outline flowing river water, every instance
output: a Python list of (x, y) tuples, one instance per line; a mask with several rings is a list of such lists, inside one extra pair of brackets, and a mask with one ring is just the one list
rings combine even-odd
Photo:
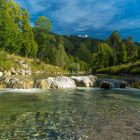
[(138, 89), (126, 88), (128, 89), (122, 89), (102, 90), (98, 88), (76, 88), (78, 89), (61, 90), (57, 90), (53, 89), (49, 90), (39, 90), (35, 89), (31, 90), (13, 90), (9, 89), (0, 91), (0, 140), (65, 140), (140, 140), (140, 90)]

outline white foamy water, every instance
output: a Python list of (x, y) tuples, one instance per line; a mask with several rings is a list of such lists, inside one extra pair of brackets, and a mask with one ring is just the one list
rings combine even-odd
[(44, 92), (44, 90), (38, 89), (32, 88), (34, 89), (2, 89), (0, 90), (0, 94), (3, 93), (39, 93)]

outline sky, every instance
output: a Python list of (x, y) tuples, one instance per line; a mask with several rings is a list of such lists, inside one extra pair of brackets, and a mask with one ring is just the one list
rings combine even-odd
[(40, 16), (45, 16), (49, 18), (52, 23), (52, 31), (59, 34), (72, 35), (88, 35), (88, 36), (100, 39), (105, 39), (110, 35), (112, 31), (118, 31), (124, 39), (125, 38), (129, 36), (132, 36), (134, 40), (139, 41), (140, 41), (140, 0), (14, 0), (17, 2), (23, 7), (26, 7), (30, 13), (31, 23), (33, 25), (35, 20)]

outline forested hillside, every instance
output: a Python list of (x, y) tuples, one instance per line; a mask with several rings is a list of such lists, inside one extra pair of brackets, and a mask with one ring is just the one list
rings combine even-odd
[(0, 3), (0, 47), (1, 51), (5, 51), (8, 53), (26, 57), (29, 58), (39, 59), (44, 62), (51, 65), (58, 66), (70, 72), (95, 72), (100, 70), (98, 69), (102, 69), (110, 67), (137, 61), (140, 59), (140, 43), (135, 43), (131, 37), (125, 38), (127, 39), (122, 39), (118, 32), (114, 31), (108, 38), (107, 40), (100, 40), (91, 38), (87, 38), (75, 36), (58, 35), (51, 32), (51, 23), (47, 17), (42, 16), (37, 18), (35, 22), (33, 28), (30, 24), (30, 19), (29, 14), (27, 10), (22, 8), (16, 3), (12, 0), (1, 0)]

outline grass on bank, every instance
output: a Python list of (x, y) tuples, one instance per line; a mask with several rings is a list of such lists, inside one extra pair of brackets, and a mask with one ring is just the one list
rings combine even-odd
[(22, 60), (25, 61), (26, 65), (27, 63), (30, 68), (31, 66), (31, 70), (34, 72), (39, 71), (45, 71), (49, 74), (64, 73), (66, 73), (66, 71), (59, 67), (50, 65), (43, 62), (37, 59), (31, 59), (19, 56), (12, 54), (10, 54), (4, 51), (0, 50), (0, 70), (3, 71), (7, 71), (11, 69), (12, 67), (17, 70), (20, 69), (20, 66), (18, 62)]
[(136, 75), (140, 75), (140, 60), (138, 61), (137, 61), (133, 63), (123, 64), (116, 66), (114, 66), (102, 69), (97, 70), (97, 73), (108, 74), (127, 74)]

